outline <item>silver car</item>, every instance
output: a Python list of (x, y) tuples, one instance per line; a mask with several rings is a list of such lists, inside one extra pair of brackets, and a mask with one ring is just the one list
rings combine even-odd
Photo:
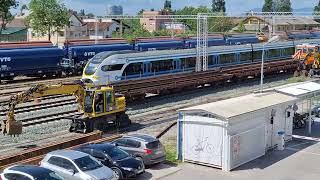
[(69, 150), (57, 150), (47, 154), (44, 159), (40, 162), (40, 166), (47, 168), (55, 172), (66, 179), (71, 180), (117, 180), (118, 178), (114, 172), (109, 168), (103, 165), (98, 161), (94, 158), (88, 154), (77, 151)]
[(127, 135), (112, 142), (114, 144), (122, 149), (138, 158), (139, 158), (143, 161), (145, 165), (150, 165), (158, 163), (160, 163), (166, 160), (165, 149), (164, 147), (158, 139), (152, 136), (144, 134), (134, 134), (130, 135)]

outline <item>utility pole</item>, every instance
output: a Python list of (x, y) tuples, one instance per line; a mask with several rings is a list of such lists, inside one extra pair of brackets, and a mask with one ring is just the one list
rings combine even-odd
[(98, 44), (98, 20), (99, 19), (95, 18), (95, 44)]
[(198, 72), (202, 70), (205, 71), (208, 69), (208, 55), (207, 51), (208, 33), (208, 24), (207, 20), (208, 16), (205, 14), (198, 14), (197, 17), (197, 51), (196, 68), (196, 72)]

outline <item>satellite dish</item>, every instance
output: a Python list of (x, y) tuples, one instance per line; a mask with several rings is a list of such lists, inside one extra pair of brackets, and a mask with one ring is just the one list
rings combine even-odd
[(298, 109), (298, 107), (295, 103), (292, 108), (295, 113)]

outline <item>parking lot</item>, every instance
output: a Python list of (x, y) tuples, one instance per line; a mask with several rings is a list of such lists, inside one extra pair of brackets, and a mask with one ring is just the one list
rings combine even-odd
[(147, 169), (147, 173), (146, 173), (138, 179), (157, 179), (174, 180), (178, 179), (189, 180), (197, 179), (206, 180), (216, 179), (223, 180), (257, 180), (255, 179), (264, 180), (268, 180), (272, 179), (281, 180), (312, 180), (319, 179), (320, 175), (320, 168), (319, 164), (320, 160), (320, 123), (318, 119), (312, 127), (313, 132), (311, 136), (307, 136), (307, 129), (303, 129), (295, 130), (293, 134), (298, 135), (292, 141), (287, 143), (285, 151), (279, 151), (275, 150), (269, 152), (264, 156), (243, 165), (230, 172), (225, 172), (219, 169), (187, 163), (181, 163), (177, 165), (163, 164)]

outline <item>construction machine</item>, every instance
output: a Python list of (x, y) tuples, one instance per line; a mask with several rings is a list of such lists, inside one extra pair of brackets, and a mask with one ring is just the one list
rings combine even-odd
[(78, 109), (80, 113), (77, 115), (71, 116), (67, 118), (72, 120), (69, 130), (72, 132), (88, 133), (96, 129), (105, 131), (112, 126), (123, 127), (128, 126), (131, 122), (125, 113), (126, 107), (125, 97), (122, 95), (115, 94), (113, 87), (89, 87), (80, 82), (76, 82), (74, 83), (65, 83), (53, 85), (38, 84), (25, 91), (12, 96), (9, 101), (7, 115), (5, 120), (3, 120), (1, 125), (3, 134), (14, 135), (22, 134), (22, 123), (15, 119), (14, 111), (16, 106), (21, 103), (24, 103), (34, 99), (38, 99), (45, 96), (56, 95), (74, 95), (79, 106)]
[(295, 76), (300, 76), (300, 75), (313, 77), (314, 76), (319, 76), (320, 74), (320, 54), (319, 49), (320, 51), (320, 45), (316, 44), (299, 44), (301, 45), (296, 45), (295, 52), (294, 56), (293, 54), (293, 59), (299, 62), (297, 70), (295, 72)]

